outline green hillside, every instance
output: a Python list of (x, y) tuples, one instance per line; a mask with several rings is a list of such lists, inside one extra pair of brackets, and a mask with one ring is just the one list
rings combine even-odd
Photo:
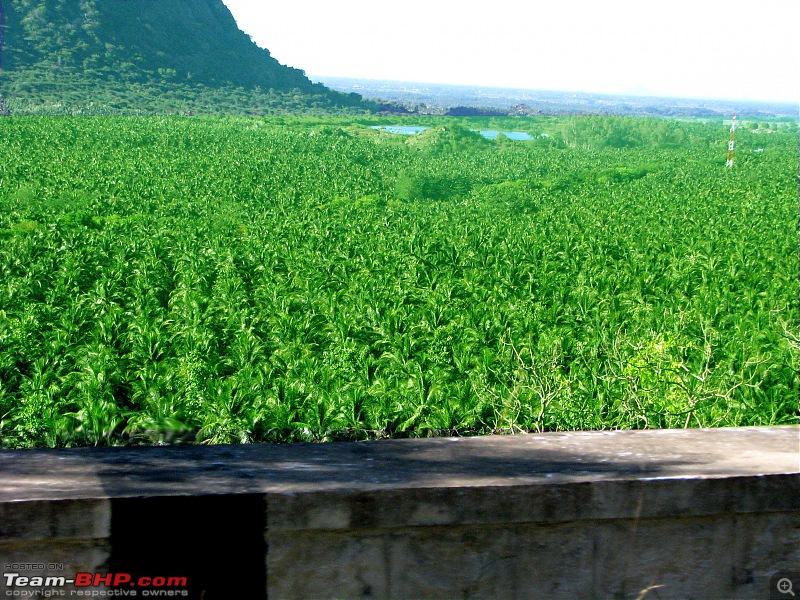
[(301, 70), (282, 65), (265, 49), (259, 47), (239, 28), (223, 0), (0, 0), (5, 19), (5, 29), (0, 92), (14, 109), (26, 112), (91, 111), (268, 113), (303, 110), (314, 111), (343, 107), (368, 108), (357, 94), (343, 95), (311, 82)]

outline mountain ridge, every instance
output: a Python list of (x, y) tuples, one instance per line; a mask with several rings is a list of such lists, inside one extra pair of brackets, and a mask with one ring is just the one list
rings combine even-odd
[(214, 92), (236, 90), (232, 103), (238, 107), (234, 112), (276, 110), (283, 104), (313, 108), (353, 107), (368, 110), (369, 106), (358, 95), (335, 92), (318, 83), (311, 82), (302, 70), (281, 64), (240, 29), (227, 6), (219, 0), (0, 0), (0, 11), (5, 17), (4, 45), (0, 54), (0, 88), (11, 105), (33, 105), (47, 101), (80, 104), (100, 103), (113, 108), (131, 108), (131, 102), (124, 101), (126, 91), (135, 105), (137, 101), (152, 107), (153, 101), (167, 109), (181, 105), (185, 111), (208, 104), (202, 96), (220, 96)]

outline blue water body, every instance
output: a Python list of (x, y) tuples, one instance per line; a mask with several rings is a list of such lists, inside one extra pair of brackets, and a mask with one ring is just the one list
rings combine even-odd
[(479, 133), (488, 139), (497, 139), (498, 134), (502, 133), (506, 137), (511, 140), (521, 141), (534, 139), (531, 135), (525, 132), (517, 131), (509, 131), (487, 130), (479, 130)]
[[(499, 133), (503, 133), (508, 139), (521, 141), (534, 139), (535, 138), (526, 132), (518, 131), (479, 130), (471, 130), (477, 131), (487, 139), (496, 139)], [(406, 135), (416, 135), (428, 129), (428, 127), (422, 126), (371, 126), (372, 129), (384, 131), (388, 133)]]
[(372, 126), (370, 128), (384, 131), (389, 133), (407, 135), (414, 135), (418, 134), (423, 131), (425, 131), (429, 127), (421, 126)]

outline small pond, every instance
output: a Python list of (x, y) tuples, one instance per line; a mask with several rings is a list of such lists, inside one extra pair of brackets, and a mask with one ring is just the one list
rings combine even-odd
[(531, 135), (526, 132), (518, 131), (509, 131), (487, 130), (478, 130), (481, 135), (488, 139), (496, 139), (499, 133), (511, 140), (521, 141), (535, 139)]
[[(474, 129), (470, 131), (476, 131), (488, 139), (496, 139), (498, 134), (502, 134), (511, 140), (515, 140), (519, 141), (530, 140), (536, 138), (526, 132), (520, 131), (479, 130)], [(429, 128), (425, 126), (379, 126), (377, 125), (370, 128), (383, 131), (388, 133), (406, 135), (416, 135)], [(542, 137), (547, 137), (547, 134), (542, 134)]]
[(429, 128), (428, 127), (422, 126), (372, 126), (370, 128), (384, 131), (389, 133), (405, 135), (415, 135)]

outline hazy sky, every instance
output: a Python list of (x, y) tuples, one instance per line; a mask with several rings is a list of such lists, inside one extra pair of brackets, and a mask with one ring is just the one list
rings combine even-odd
[(649, 0), (557, 0), (535, 1), (403, 0), (395, 3), (372, 0), (302, 0), (267, 2), (263, 0), (224, 0), (241, 28), (282, 63), (305, 70), (309, 76), (333, 76), (554, 90), (716, 98), (800, 101), (800, 2), (796, 0), (761, 0), (754, 2), (707, 0), (671, 0), (662, 3)]

